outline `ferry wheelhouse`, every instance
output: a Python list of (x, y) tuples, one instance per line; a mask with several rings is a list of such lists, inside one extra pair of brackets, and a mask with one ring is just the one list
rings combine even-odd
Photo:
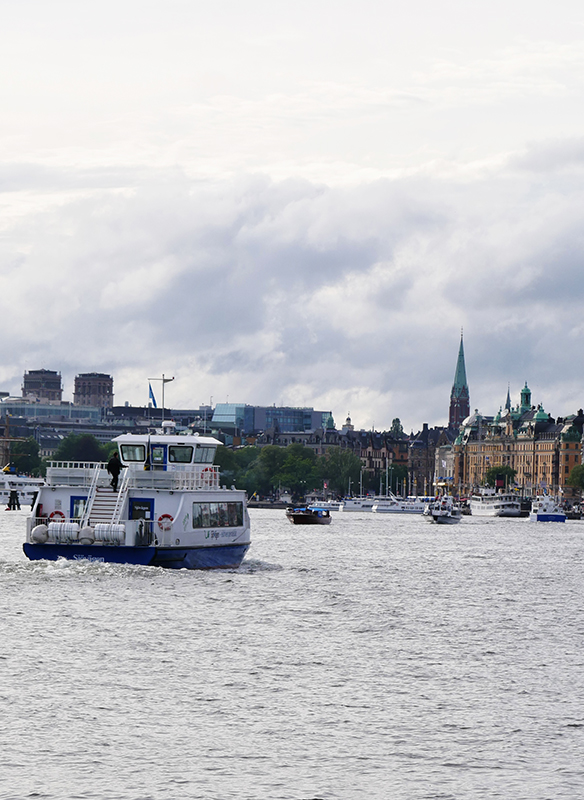
[(161, 566), (177, 569), (237, 568), (250, 547), (250, 525), (245, 492), (221, 487), (219, 469), (214, 464), (215, 451), (220, 442), (212, 437), (166, 434), (123, 434), (115, 439), (123, 469), (120, 473), (118, 491), (113, 491), (105, 463), (50, 462), (45, 485), (40, 490), (27, 525), (27, 537), (23, 547), (26, 555), (31, 560), (60, 558)]

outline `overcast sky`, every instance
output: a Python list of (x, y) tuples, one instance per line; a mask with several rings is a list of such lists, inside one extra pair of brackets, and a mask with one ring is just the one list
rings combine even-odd
[(526, 379), (537, 402), (556, 417), (584, 407), (584, 6), (572, 0), (477, 0), (343, 1), (177, 0), (0, 0), (0, 204), (1, 336), (0, 388), (20, 395), (24, 369), (60, 369), (68, 400), (77, 372), (100, 371), (114, 374), (115, 403), (147, 404), (149, 377), (165, 374), (176, 378), (166, 391), (167, 406), (193, 407), (205, 402), (305, 405), (331, 411), (339, 424), (349, 411), (357, 428), (385, 429), (399, 416), (407, 430), (445, 423), (462, 327), (472, 407), (492, 415), (504, 402), (509, 382), (514, 403)]

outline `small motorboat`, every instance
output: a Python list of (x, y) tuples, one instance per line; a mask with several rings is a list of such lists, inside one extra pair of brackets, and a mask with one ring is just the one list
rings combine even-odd
[(326, 525), (331, 523), (331, 517), (329, 509), (313, 507), (288, 507), (285, 514), (291, 523), (299, 525)]
[(454, 524), (460, 522), (462, 514), (460, 506), (454, 502), (453, 498), (449, 495), (445, 495), (436, 499), (427, 505), (423, 514), (429, 521), (441, 524)]

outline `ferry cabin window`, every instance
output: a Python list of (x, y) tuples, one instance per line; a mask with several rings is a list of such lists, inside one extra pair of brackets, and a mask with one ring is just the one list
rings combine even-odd
[(224, 502), (204, 503), (194, 502), (193, 507), (192, 516), (194, 529), (201, 528), (237, 527), (243, 525), (243, 504), (240, 502)]
[(145, 462), (145, 446), (136, 444), (121, 444), (121, 450), (122, 460), (125, 462)]
[(170, 446), (168, 452), (168, 459), (169, 463), (192, 463), (193, 446), (180, 446)]
[(195, 454), (195, 463), (206, 463), (213, 464), (214, 458), (216, 447), (212, 446), (199, 445), (196, 449)]

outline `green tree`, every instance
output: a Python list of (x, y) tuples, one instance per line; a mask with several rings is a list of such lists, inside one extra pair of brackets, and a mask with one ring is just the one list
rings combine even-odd
[(221, 483), (228, 486), (234, 485), (241, 489), (244, 489), (251, 494), (258, 490), (257, 485), (258, 481), (253, 466), (258, 460), (261, 452), (259, 448), (251, 446), (234, 449), (222, 445), (217, 448), (214, 463), (221, 468)]
[(295, 497), (303, 497), (309, 491), (315, 488), (319, 482), (319, 477), (317, 469), (317, 457), (313, 450), (297, 443), (288, 445), (285, 449), (285, 458), (280, 469), (273, 477), (273, 482), (278, 481), (282, 486), (288, 488)]
[(228, 486), (237, 485), (237, 477), (239, 470), (233, 449), (221, 445), (217, 448), (215, 456), (214, 464), (220, 468), (220, 479), (222, 484)]
[(42, 460), (39, 454), (39, 445), (33, 437), (29, 437), (25, 441), (12, 443), (10, 460), (16, 467), (19, 472), (30, 475), (37, 476), (42, 473)]
[(54, 454), (53, 460), (70, 461), (79, 461), (96, 462), (105, 461), (109, 450), (109, 446), (102, 446), (95, 437), (89, 434), (71, 434), (62, 440)]
[(484, 478), (484, 484), (489, 487), (495, 487), (496, 485), (497, 479), (503, 479), (506, 486), (510, 485), (514, 481), (517, 471), (506, 465), (500, 465), (489, 468), (485, 473)]
[(348, 491), (350, 479), (352, 487), (358, 487), (361, 470), (361, 460), (351, 451), (336, 447), (330, 449), (325, 456), (321, 457), (319, 464), (319, 470), (321, 478), (327, 481), (330, 489), (339, 495), (345, 495)]
[(576, 465), (571, 470), (566, 483), (570, 486), (581, 491), (584, 489), (584, 465)]
[(394, 418), (391, 425), (390, 432), (391, 436), (395, 439), (400, 439), (403, 434), (403, 427), (399, 418)]

